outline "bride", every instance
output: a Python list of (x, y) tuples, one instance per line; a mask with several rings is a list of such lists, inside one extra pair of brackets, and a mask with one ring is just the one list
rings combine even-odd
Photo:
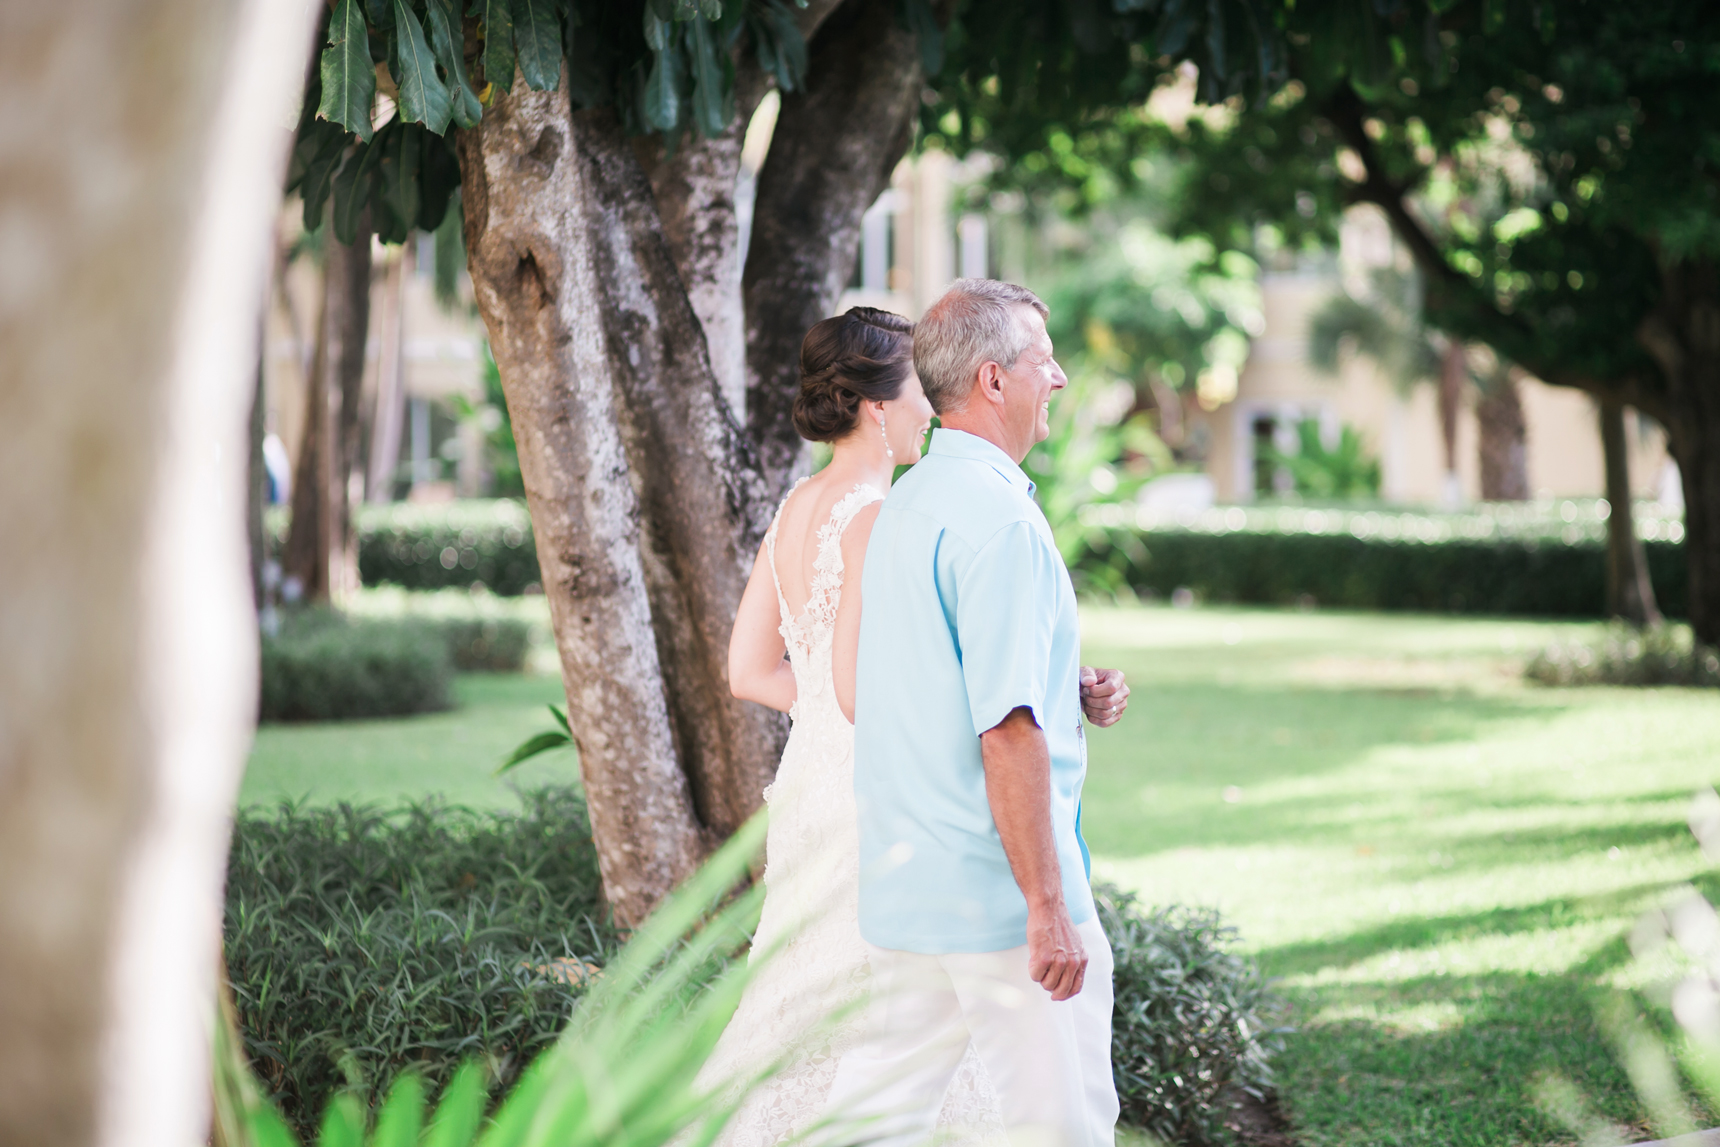
[[(889, 312), (859, 306), (810, 328), (801, 349), (801, 385), (792, 414), (802, 437), (832, 444), (832, 459), (817, 475), (801, 479), (783, 502), (764, 539), (738, 611), (728, 655), (732, 693), (790, 714), (792, 729), (775, 781), (764, 793), (769, 810), (764, 901), (753, 951), (777, 950), (752, 981), (701, 1076), (708, 1083), (750, 1077), (786, 1056), (786, 1066), (748, 1096), (720, 1140), (722, 1147), (772, 1147), (807, 1131), (820, 1117), (840, 1058), (858, 1039), (858, 1005), (870, 972), (858, 924), (858, 846), (853, 784), (853, 696), (861, 601), (860, 583), (867, 541), (896, 465), (916, 463), (933, 413), (912, 366), (912, 322)], [(945, 1096), (938, 1129), (946, 1136), (1002, 1139), (1001, 1117), (988, 1079), (971, 1050)]]

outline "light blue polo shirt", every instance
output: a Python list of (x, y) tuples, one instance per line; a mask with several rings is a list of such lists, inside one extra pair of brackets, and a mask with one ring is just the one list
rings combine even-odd
[(1027, 903), (1013, 876), (988, 804), (979, 736), (1020, 706), (1028, 706), (1047, 739), (1051, 760), (1052, 822), (1067, 906), (1074, 924), (1094, 916), (1087, 851), (1079, 830), (1079, 802), (1086, 762), (1079, 699), (1079, 635), (1073, 586), (1027, 476), (1000, 448), (972, 434), (935, 429), (928, 455), (893, 486), (873, 527), (864, 567), (856, 694), (855, 774), (861, 862), (860, 929), (866, 940), (880, 947), (931, 954), (1006, 950), (1026, 943)]

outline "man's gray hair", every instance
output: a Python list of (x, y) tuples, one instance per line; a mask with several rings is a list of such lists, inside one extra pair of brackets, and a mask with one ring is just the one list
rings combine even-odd
[(916, 326), (913, 343), (914, 363), (928, 401), (940, 415), (962, 410), (983, 364), (990, 361), (1010, 369), (1030, 342), (1030, 332), (1018, 316), (1020, 306), (1031, 306), (1042, 318), (1048, 317), (1048, 308), (1033, 292), (1014, 284), (991, 279), (959, 278), (925, 313)]

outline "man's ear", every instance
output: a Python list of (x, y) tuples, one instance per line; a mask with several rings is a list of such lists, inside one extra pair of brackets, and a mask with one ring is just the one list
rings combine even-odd
[(978, 385), (983, 394), (991, 401), (1002, 402), (1002, 368), (995, 362), (989, 361), (982, 364), (978, 373)]

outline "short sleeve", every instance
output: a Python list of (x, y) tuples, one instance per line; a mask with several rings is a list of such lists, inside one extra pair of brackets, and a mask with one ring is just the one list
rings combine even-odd
[(1030, 522), (1022, 521), (1003, 527), (976, 554), (957, 584), (956, 621), (961, 663), (976, 736), (994, 728), (1017, 707), (1029, 707), (1039, 728), (1046, 728), (1045, 704), (1057, 610), (1057, 567), (1052, 550)]

